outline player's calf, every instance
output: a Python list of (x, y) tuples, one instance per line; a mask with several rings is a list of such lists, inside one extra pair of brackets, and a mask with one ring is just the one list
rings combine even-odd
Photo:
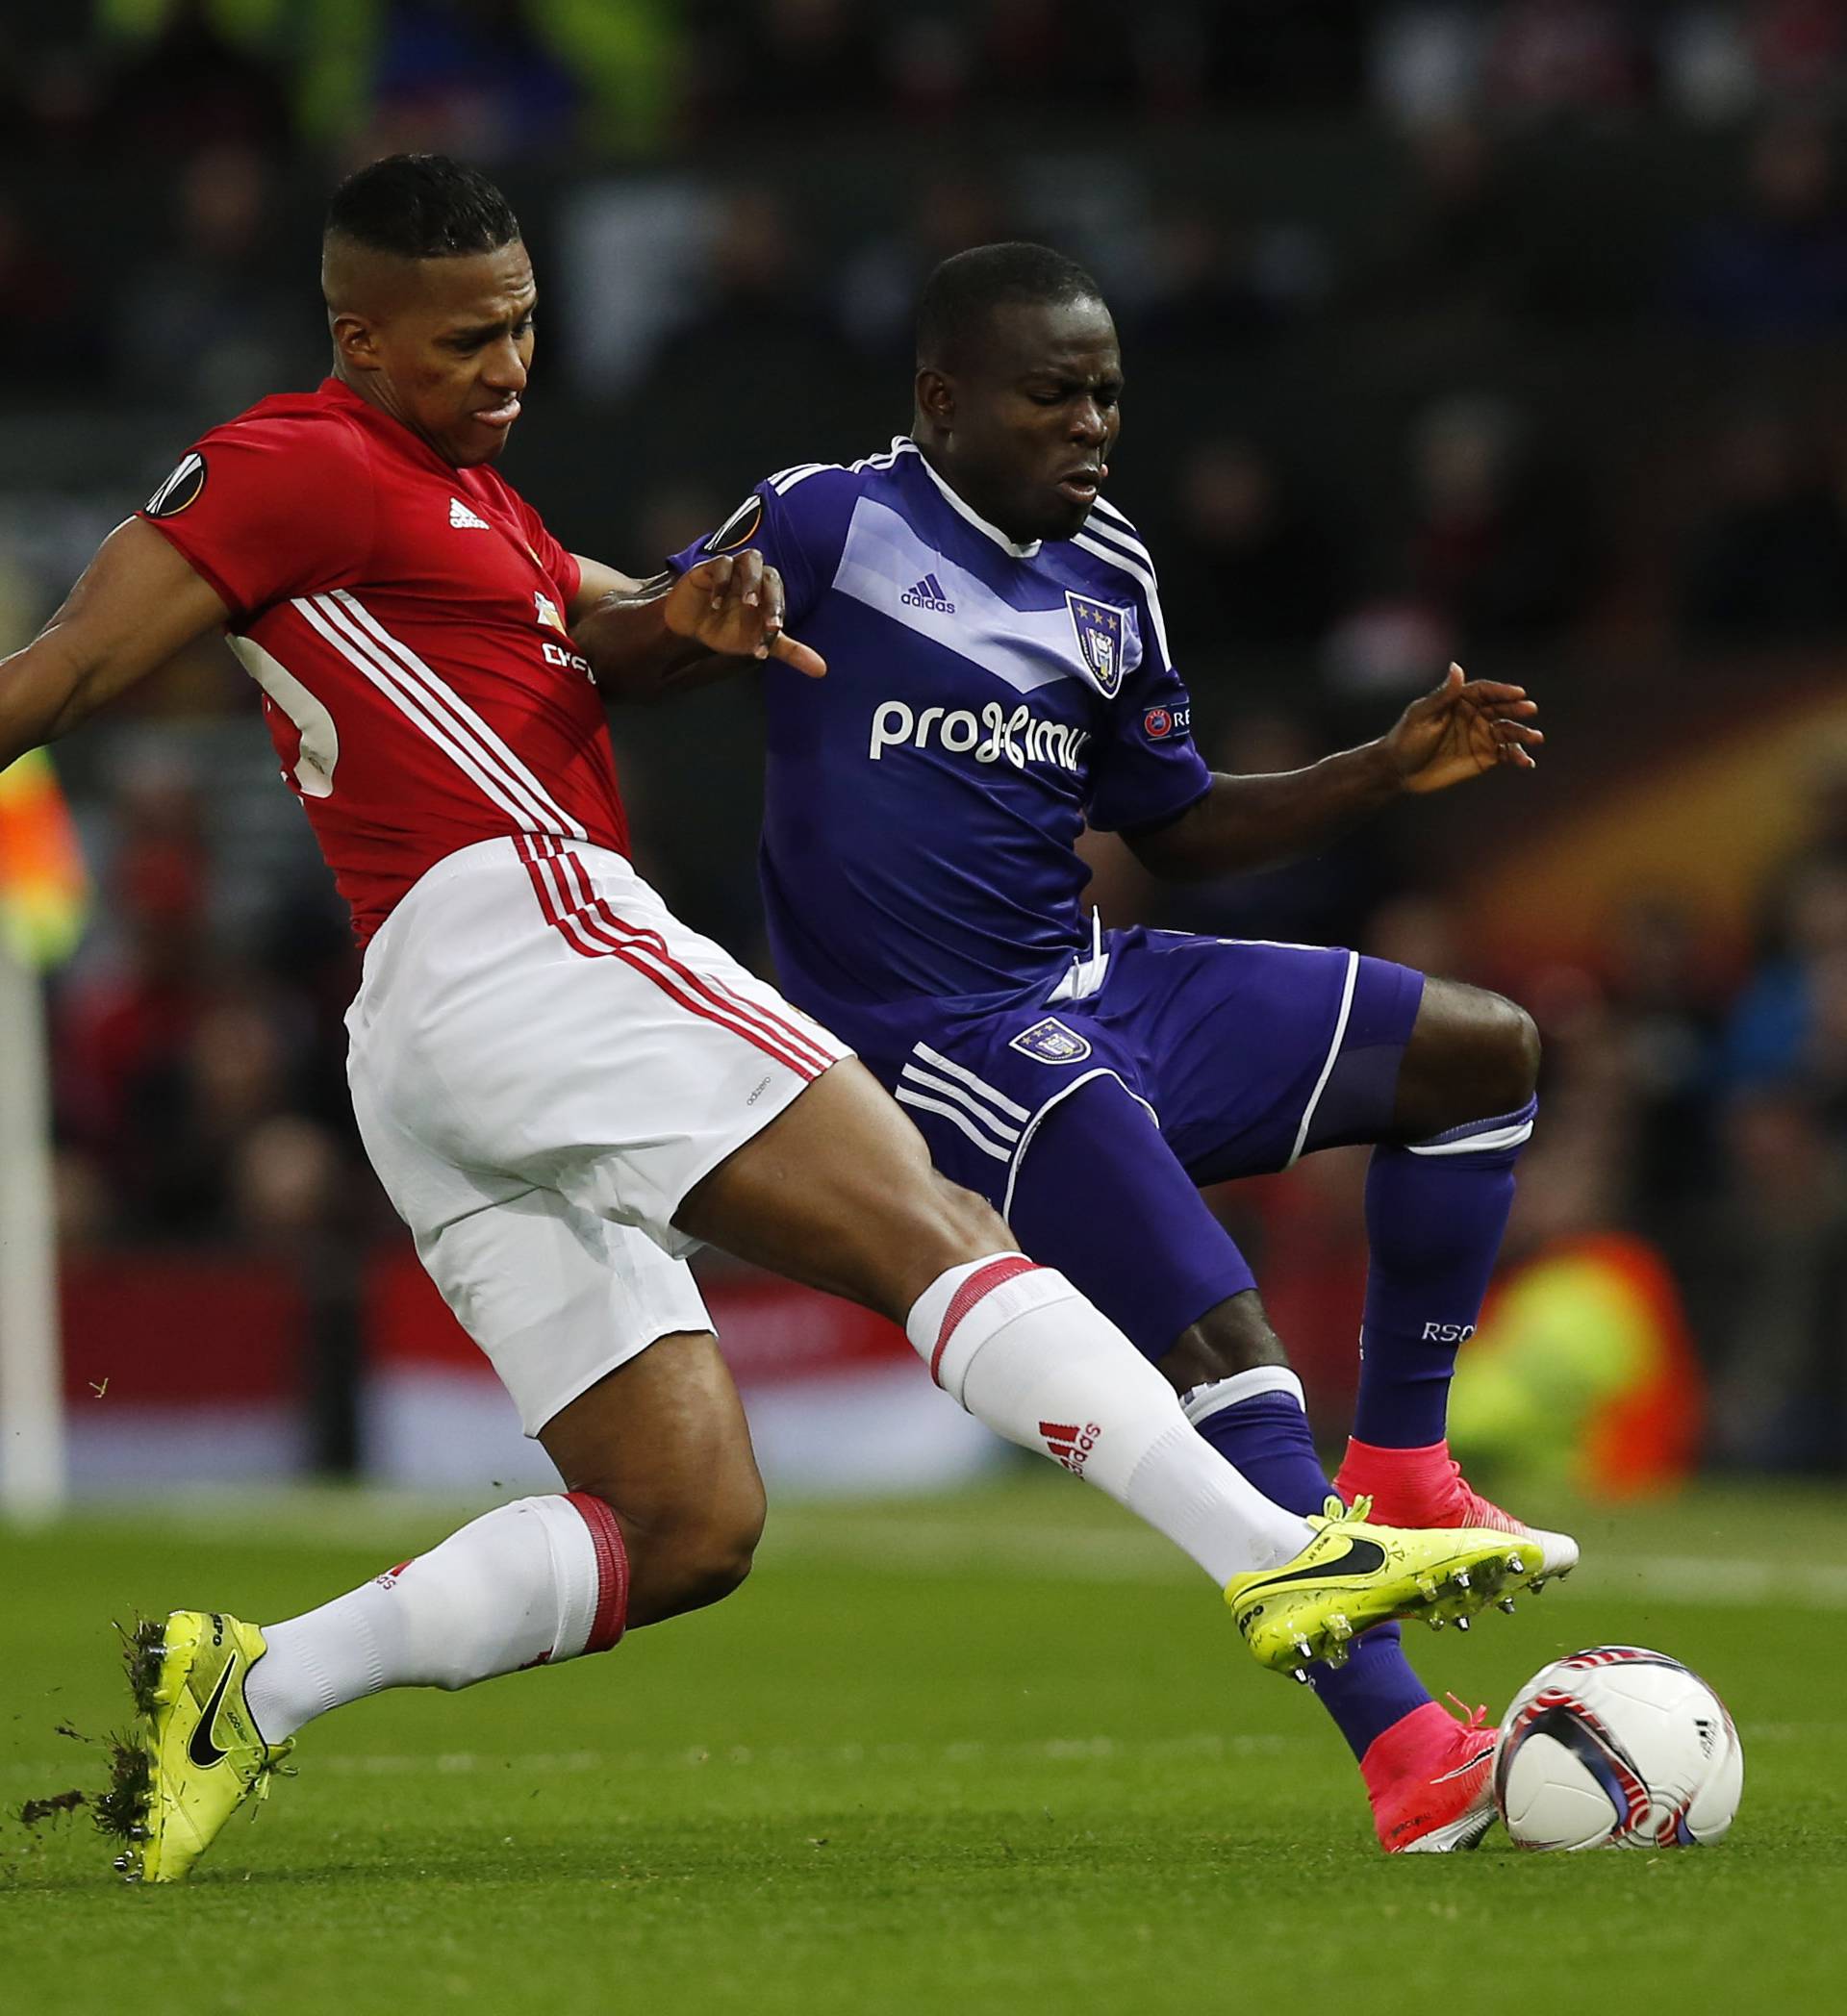
[(635, 1627), (713, 1604), (735, 1591), (748, 1577), (764, 1523), (764, 1505), (760, 1491), (753, 1508), (741, 1503), (717, 1503), (645, 1525), (627, 1520), (632, 1579), (628, 1609), (628, 1625)]
[(765, 1522), (766, 1500), (742, 1405), (714, 1337), (689, 1331), (658, 1340), (573, 1400), (543, 1426), (539, 1438), (569, 1487), (612, 1507), (628, 1554), (627, 1625), (636, 1628), (719, 1600), (746, 1579)]
[(1285, 1347), (1268, 1318), (1257, 1290), (1252, 1288), (1227, 1298), (1179, 1335), (1173, 1347), (1155, 1362), (1177, 1392), (1184, 1396), (1262, 1368), (1288, 1369), (1289, 1362)]

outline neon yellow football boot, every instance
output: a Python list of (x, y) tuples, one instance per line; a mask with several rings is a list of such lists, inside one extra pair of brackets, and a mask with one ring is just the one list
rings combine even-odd
[(1510, 1585), (1531, 1586), (1543, 1574), (1542, 1551), (1531, 1537), (1467, 1527), (1437, 1529), (1398, 1528), (1369, 1524), (1370, 1499), (1358, 1499), (1351, 1510), (1330, 1495), (1321, 1515), (1308, 1517), (1315, 1535), (1302, 1552), (1279, 1568), (1233, 1576), (1224, 1592), (1247, 1645), (1259, 1663), (1278, 1672), (1293, 1671), (1318, 1659), (1343, 1665), (1354, 1635), (1390, 1619), (1422, 1619), (1436, 1629), (1451, 1622), (1466, 1630), (1469, 1618), (1491, 1602), (1511, 1610)]
[(174, 1612), (161, 1625), (143, 1621), (127, 1640), (126, 1660), (138, 1715), (135, 1728), (115, 1744), (114, 1783), (97, 1805), (98, 1828), (121, 1836), (127, 1845), (114, 1865), (132, 1880), (166, 1882), (182, 1879), (247, 1797), (266, 1798), (270, 1776), (293, 1748), (291, 1741), (270, 1747), (256, 1729), (243, 1691), (249, 1670), (267, 1649), (259, 1628), (224, 1613)]

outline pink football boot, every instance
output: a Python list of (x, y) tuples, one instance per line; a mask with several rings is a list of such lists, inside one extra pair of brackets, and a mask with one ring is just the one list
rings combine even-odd
[(1529, 1525), (1476, 1493), (1461, 1474), (1459, 1464), (1451, 1456), (1447, 1440), (1408, 1449), (1385, 1449), (1352, 1439), (1333, 1487), (1349, 1504), (1360, 1494), (1373, 1498), (1372, 1519), (1386, 1525), (1408, 1527), (1487, 1527), (1532, 1539), (1540, 1548), (1543, 1575), (1531, 1585), (1536, 1588), (1547, 1578), (1568, 1575), (1579, 1561), (1579, 1546), (1572, 1536)]
[(1462, 1722), (1433, 1701), (1407, 1713), (1378, 1736), (1367, 1749), (1360, 1767), (1372, 1805), (1378, 1838), (1387, 1853), (1458, 1852), (1476, 1849), (1497, 1817), (1492, 1789), (1492, 1758), (1497, 1730), (1483, 1726), (1485, 1706)]

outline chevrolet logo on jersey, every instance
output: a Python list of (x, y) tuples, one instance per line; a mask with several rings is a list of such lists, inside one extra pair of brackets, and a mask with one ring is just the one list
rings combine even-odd
[(1067, 590), (1066, 596), (1082, 657), (1104, 696), (1113, 696), (1123, 677), (1125, 611)]
[(540, 627), (557, 632), (567, 640), (565, 643), (556, 643), (547, 639), (542, 642), (543, 656), (548, 665), (574, 671), (594, 680), (595, 672), (588, 660), (571, 646), (568, 627), (556, 603), (544, 593), (534, 591), (536, 619)]

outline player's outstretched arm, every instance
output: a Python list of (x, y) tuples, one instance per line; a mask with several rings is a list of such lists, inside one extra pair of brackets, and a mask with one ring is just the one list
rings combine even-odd
[(1440, 685), (1409, 705), (1386, 736), (1293, 772), (1245, 776), (1215, 773), (1208, 793), (1167, 825), (1124, 835), (1139, 858), (1152, 872), (1178, 879), (1192, 879), (1270, 867), (1316, 851), (1402, 794), (1434, 792), (1499, 768), (1531, 770), (1544, 735), (1531, 723), (1538, 709), (1519, 686), (1468, 678), (1454, 663)]
[(613, 699), (643, 704), (737, 673), (751, 662), (775, 657), (807, 676), (822, 677), (827, 668), (820, 656), (783, 632), (783, 583), (754, 548), (711, 558), (676, 576), (666, 573), (641, 583), (583, 559), (583, 583), (572, 608), (572, 638), (591, 664), (599, 687)]
[(221, 598), (163, 536), (139, 518), (130, 518), (108, 536), (63, 603), (34, 641), (0, 663), (0, 770), (29, 749), (57, 739), (197, 640), (224, 625), (230, 614)]

